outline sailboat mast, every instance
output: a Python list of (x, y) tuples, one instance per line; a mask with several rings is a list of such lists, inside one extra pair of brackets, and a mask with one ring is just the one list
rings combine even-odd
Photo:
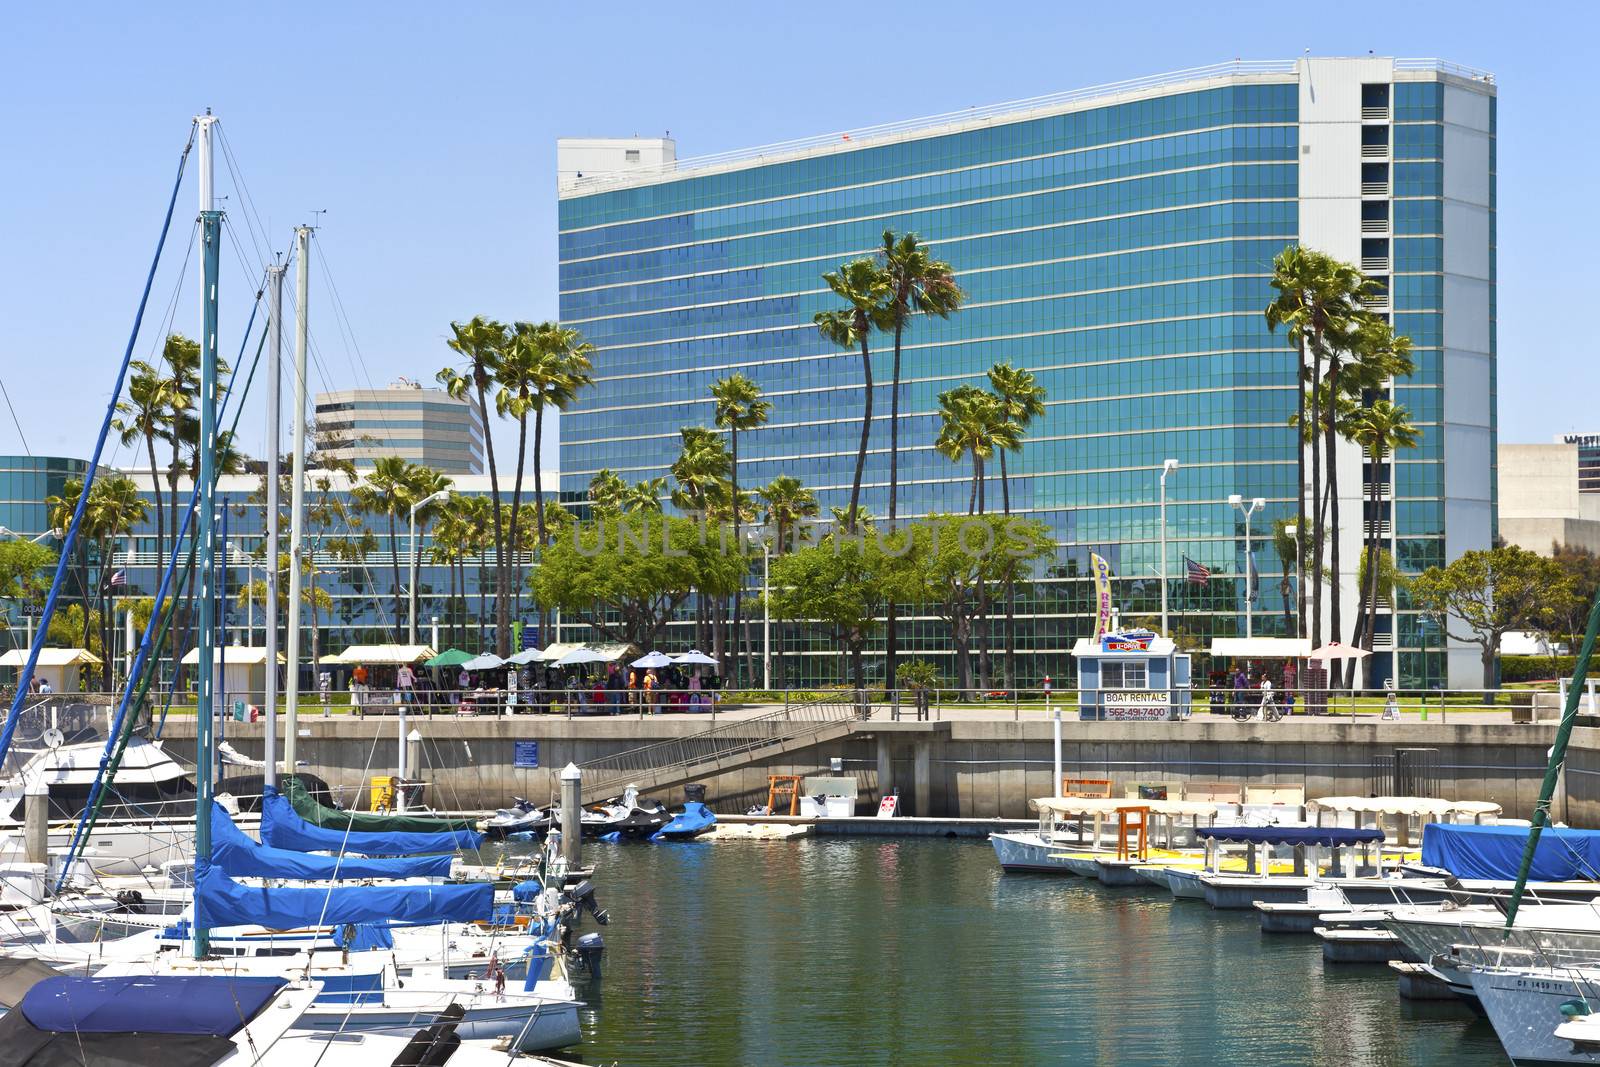
[(300, 614), (301, 604), (305, 461), (306, 445), (306, 400), (308, 345), (308, 307), (310, 226), (298, 226), (296, 230), (296, 286), (297, 316), (295, 342), (295, 395), (292, 434), (293, 440), (289, 553), (289, 582), (287, 610), (287, 697), (283, 751), (286, 773), (294, 774), (299, 690)]
[[(208, 113), (197, 118), (201, 237), (203, 266), (201, 357), (200, 362), (199, 492), (198, 507), (200, 555), (197, 566), (201, 585), (198, 598), (198, 665), (196, 755), (196, 862), (210, 862), (210, 821), (214, 790), (212, 739), (215, 709), (215, 589), (215, 491), (218, 298), (221, 211), (217, 210), (214, 196), (212, 138), (216, 118)], [(194, 958), (203, 959), (209, 947), (206, 926), (196, 908)]]
[(278, 634), (279, 588), (278, 576), (280, 455), (282, 314), (283, 265), (275, 264), (267, 268), (270, 296), (268, 358), (267, 425), (266, 554), (265, 657), (264, 782), (276, 786), (276, 714), (278, 691)]

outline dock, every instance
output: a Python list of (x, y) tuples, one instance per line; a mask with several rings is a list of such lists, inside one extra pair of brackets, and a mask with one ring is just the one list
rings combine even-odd
[(718, 814), (718, 826), (735, 825), (806, 826), (814, 836), (876, 836), (986, 839), (991, 832), (1036, 828), (1038, 820), (984, 818), (951, 818), (898, 816), (891, 818), (877, 818), (872, 816), (822, 817)]
[(1319, 927), (1314, 932), (1322, 943), (1324, 960), (1331, 963), (1375, 964), (1402, 961), (1416, 962), (1409, 950), (1401, 943), (1396, 935), (1386, 930)]

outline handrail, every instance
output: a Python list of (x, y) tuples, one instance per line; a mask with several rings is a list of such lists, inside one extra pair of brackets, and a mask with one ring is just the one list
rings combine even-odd
[(861, 707), (854, 703), (828, 698), (789, 706), (765, 715), (728, 722), (691, 735), (665, 740), (603, 756), (579, 765), (580, 770), (598, 772), (593, 782), (598, 791), (623, 782), (630, 775), (647, 773), (656, 777), (737, 756), (813, 733), (827, 727), (861, 718)]

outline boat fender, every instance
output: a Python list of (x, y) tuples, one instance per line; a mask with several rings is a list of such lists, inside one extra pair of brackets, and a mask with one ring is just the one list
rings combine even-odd
[(1591, 1014), (1591, 1007), (1582, 997), (1563, 1002), (1559, 1008), (1562, 1015), (1568, 1021)]

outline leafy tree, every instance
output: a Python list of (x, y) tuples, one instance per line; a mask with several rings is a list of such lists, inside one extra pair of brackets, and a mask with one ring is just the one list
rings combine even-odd
[(1584, 613), (1600, 593), (1600, 556), (1580, 546), (1553, 543), (1551, 556), (1572, 581), (1577, 604), (1576, 612), (1564, 625), (1564, 634), (1573, 640), (1581, 633)]
[(864, 648), (891, 599), (914, 600), (916, 583), (913, 570), (903, 558), (885, 551), (870, 524), (862, 524), (859, 537), (839, 527), (812, 546), (780, 556), (772, 561), (768, 598), (773, 617), (787, 620), (815, 622), (826, 626), (848, 655), (853, 683), (858, 690), (865, 690)]
[[(45, 571), (56, 564), (58, 557), (53, 550), (43, 545), (20, 539), (0, 541), (0, 598), (15, 600), (31, 598), (48, 587), (49, 581)], [(0, 628), (10, 624), (0, 616)]]
[(729, 541), (715, 531), (703, 538), (700, 525), (689, 519), (655, 513), (641, 513), (576, 523), (558, 531), (531, 579), (535, 595), (609, 638), (642, 649), (654, 648), (677, 609), (695, 592), (713, 596), (730, 594), (741, 578), (744, 558)]
[(506, 552), (507, 534), (498, 471), (498, 464), (489, 415), (488, 398), (491, 388), (496, 385), (509, 342), (507, 328), (503, 323), (475, 316), (466, 323), (453, 322), (447, 346), (466, 359), (464, 368), (444, 367), (435, 376), (453, 398), (475, 398), (485, 431), (485, 447), (490, 476), (495, 572), (497, 639), (497, 654), (503, 657), (510, 653), (509, 603), (510, 597), (508, 559)]
[(1553, 625), (1572, 613), (1573, 582), (1557, 563), (1516, 546), (1507, 546), (1486, 550), (1470, 550), (1444, 568), (1432, 567), (1409, 581), (1412, 602), (1447, 631), (1452, 620), (1465, 625), (1468, 635), (1451, 634), (1455, 640), (1475, 643), (1480, 647), (1484, 689), (1495, 688), (1495, 658), (1502, 636), (1511, 630), (1529, 629), (1548, 632)]
[(859, 500), (871, 427), (874, 388), (869, 343), (871, 331), (893, 326), (887, 308), (891, 297), (888, 274), (870, 258), (861, 258), (843, 264), (837, 271), (824, 274), (823, 279), (832, 291), (847, 304), (844, 309), (816, 313), (814, 322), (824, 338), (841, 349), (849, 350), (860, 347), (864, 385), (864, 403), (861, 432), (846, 519), (846, 531), (855, 532), (860, 516)]
[[(1054, 555), (1055, 543), (1044, 523), (1005, 516), (966, 516), (932, 515), (912, 527), (913, 545), (906, 558), (916, 583), (914, 599), (927, 603), (948, 624), (956, 656), (959, 686), (966, 695), (972, 688), (972, 643), (983, 608), (983, 590), (988, 584), (1010, 582), (1030, 576), (1033, 563)], [(988, 688), (980, 656), (979, 688)]]
[[(771, 403), (764, 400), (759, 386), (743, 374), (736, 373), (713, 383), (711, 391), (714, 402), (714, 421), (717, 426), (728, 431), (730, 444), (729, 483), (730, 498), (737, 502), (742, 500), (738, 485), (739, 433), (756, 429), (765, 424), (772, 409)], [(736, 642), (741, 631), (741, 613), (743, 584), (742, 580), (733, 595), (732, 629)], [(743, 546), (742, 506), (733, 506), (731, 510), (734, 544)], [(754, 673), (750, 658), (753, 654), (747, 630), (744, 637), (747, 677)], [(733, 657), (737, 661), (739, 657), (736, 650)]]

